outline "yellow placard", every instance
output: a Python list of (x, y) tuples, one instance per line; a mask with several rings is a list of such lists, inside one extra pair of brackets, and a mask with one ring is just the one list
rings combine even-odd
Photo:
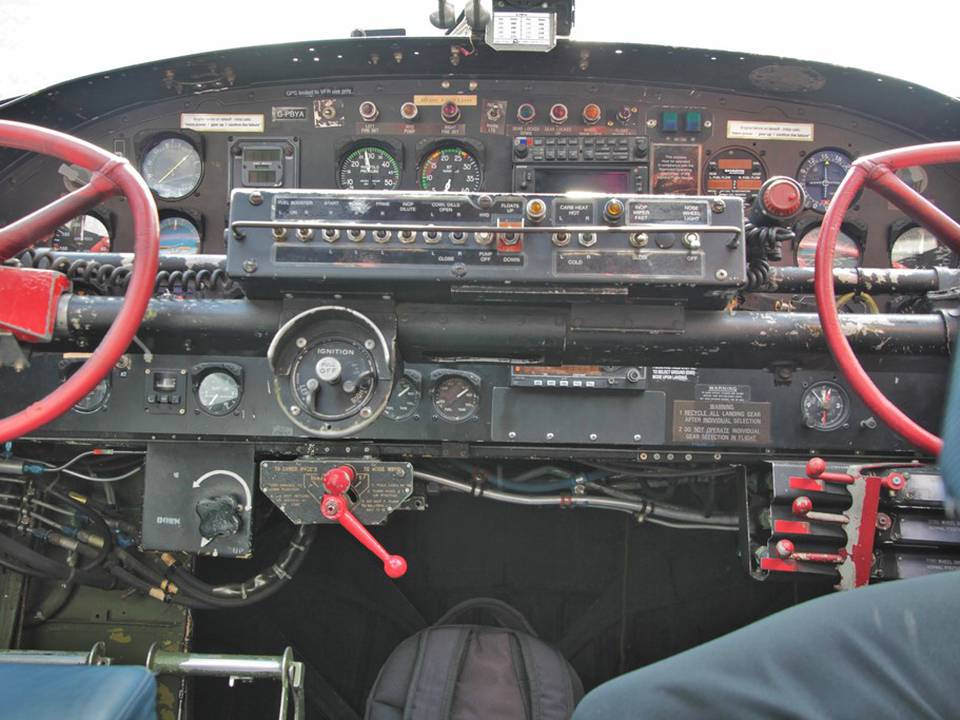
[(464, 107), (477, 105), (477, 95), (471, 95), (447, 94), (449, 95), (414, 95), (413, 102), (419, 106), (440, 106), (447, 102), (451, 102)]

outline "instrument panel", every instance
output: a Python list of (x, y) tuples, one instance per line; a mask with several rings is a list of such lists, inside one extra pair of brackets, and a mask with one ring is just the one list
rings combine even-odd
[[(734, 196), (747, 203), (766, 178), (782, 174), (798, 179), (808, 194), (808, 206), (796, 225), (797, 241), (784, 255), (783, 263), (809, 267), (818, 224), (853, 157), (883, 149), (915, 143), (919, 139), (896, 127), (836, 109), (771, 98), (642, 84), (544, 80), (398, 78), (388, 83), (372, 80), (328, 81), (224, 91), (185, 102), (175, 98), (88, 124), (81, 135), (134, 161), (155, 194), (161, 213), (165, 253), (223, 253), (228, 194), (235, 188), (322, 188), (356, 190), (559, 193), (572, 191)], [(837, 257), (841, 267), (931, 267), (939, 263), (955, 266), (958, 260), (936, 239), (905, 223), (901, 212), (868, 192), (849, 213)], [(58, 232), (49, 244), (59, 249), (128, 251), (133, 245), (123, 204), (112, 200), (94, 211), (78, 231), (79, 220)], [(949, 212), (956, 211), (955, 177), (951, 168), (907, 169), (900, 176)], [(32, 169), (27, 186), (51, 199), (68, 182), (56, 168)], [(12, 195), (6, 186), (0, 189), (0, 206), (15, 216), (25, 194)]]

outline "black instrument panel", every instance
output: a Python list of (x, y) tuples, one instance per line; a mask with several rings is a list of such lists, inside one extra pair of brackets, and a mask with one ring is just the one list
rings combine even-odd
[[(159, 101), (91, 122), (78, 134), (131, 159), (154, 190), (164, 223), (164, 247), (169, 252), (222, 253), (229, 190), (236, 187), (555, 192), (574, 190), (629, 193), (725, 194), (748, 199), (767, 176), (786, 175), (800, 179), (810, 196), (809, 208), (797, 223), (804, 236), (814, 230), (852, 157), (917, 142), (919, 138), (899, 128), (844, 111), (787, 100), (643, 83), (430, 77), (381, 80), (320, 78), (304, 84), (276, 84)], [(926, 266), (936, 262), (957, 263), (933, 238), (921, 235), (884, 199), (866, 192), (849, 215), (844, 261), (871, 267)], [(16, 183), (0, 185), (0, 223), (64, 192), (65, 182), (53, 164), (34, 159), (14, 171)], [(132, 244), (128, 218), (120, 201), (112, 201), (94, 210), (88, 226), (109, 234), (110, 240), (80, 237), (80, 248), (61, 247), (71, 239), (57, 241), (59, 249), (130, 251)], [(906, 179), (948, 212), (956, 211), (955, 178), (948, 167), (911, 171)], [(801, 236), (797, 247), (786, 249), (784, 264), (806, 264), (808, 253)]]

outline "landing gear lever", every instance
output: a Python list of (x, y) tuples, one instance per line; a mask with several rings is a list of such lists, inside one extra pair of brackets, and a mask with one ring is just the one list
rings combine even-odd
[(399, 555), (391, 555), (373, 536), (349, 509), (345, 494), (350, 488), (355, 479), (355, 470), (346, 464), (329, 470), (323, 476), (322, 481), (326, 492), (321, 499), (321, 511), (324, 517), (338, 522), (365, 547), (383, 562), (385, 573), (392, 578), (399, 578), (407, 572), (407, 561)]

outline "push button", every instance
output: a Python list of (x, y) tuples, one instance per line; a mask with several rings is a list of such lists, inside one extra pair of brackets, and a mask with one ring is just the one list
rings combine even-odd
[(665, 133), (673, 133), (679, 131), (679, 114), (675, 111), (663, 111), (661, 114), (661, 130)]
[(685, 131), (689, 133), (698, 133), (702, 131), (702, 113), (698, 111), (689, 111), (685, 113)]

